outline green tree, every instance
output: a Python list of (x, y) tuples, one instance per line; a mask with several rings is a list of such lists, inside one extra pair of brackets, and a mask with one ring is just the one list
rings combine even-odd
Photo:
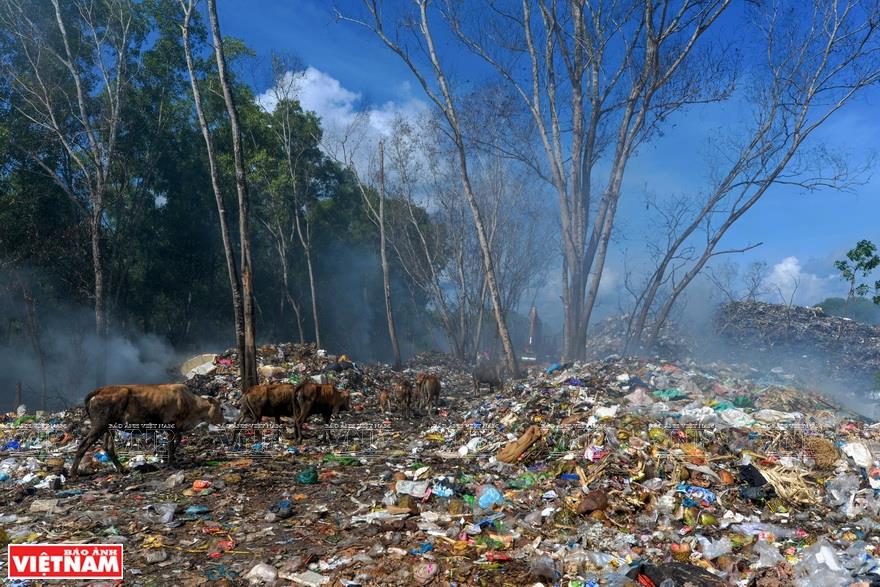
[[(877, 248), (875, 244), (868, 240), (860, 240), (855, 247), (846, 253), (846, 259), (836, 261), (835, 266), (840, 272), (842, 277), (849, 285), (849, 291), (847, 295), (847, 302), (856, 297), (862, 298), (868, 295), (872, 288), (869, 284), (863, 281), (880, 265), (880, 256), (876, 255)], [(871, 298), (874, 303), (880, 305), (880, 279), (873, 284), (875, 295)]]

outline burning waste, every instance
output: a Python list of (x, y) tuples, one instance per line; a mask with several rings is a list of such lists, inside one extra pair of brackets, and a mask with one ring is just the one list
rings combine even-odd
[[(273, 381), (260, 389), (290, 389), (274, 400), (291, 408), (280, 414), (239, 395), (235, 351), (201, 358), (186, 366), (188, 390), (223, 405), (225, 424), (208, 418), (178, 439), (178, 469), (165, 463), (174, 429), (110, 430), (121, 471), (104, 439), (85, 453), (78, 481), (65, 476), (90, 418), (79, 408), (65, 412), (8, 414), (0, 426), (0, 538), (6, 543), (75, 541), (124, 545), (126, 584), (271, 585), (553, 584), (564, 585), (870, 585), (880, 583), (876, 537), (880, 522), (880, 430), (876, 424), (783, 377), (771, 380), (744, 366), (620, 358), (531, 368), (525, 378), (481, 387), (469, 368), (441, 355), (421, 355), (399, 373), (383, 365), (364, 365), (303, 345), (282, 344), (258, 349), (263, 374)], [(346, 401), (303, 409), (305, 398), (316, 403), (321, 386)]]

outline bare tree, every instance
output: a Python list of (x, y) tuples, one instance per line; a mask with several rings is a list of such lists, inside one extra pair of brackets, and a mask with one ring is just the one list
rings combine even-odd
[[(478, 236), (469, 218), (470, 211), (456, 179), (458, 162), (454, 146), (444, 141), (440, 129), (431, 119), (415, 122), (398, 118), (388, 139), (388, 193), (403, 206), (404, 213), (390, 218), (391, 244), (409, 278), (428, 295), (454, 353), (461, 358), (473, 359), (484, 338), (483, 320), (488, 300), (488, 286), (480, 256)], [(553, 240), (541, 198), (534, 197), (538, 182), (521, 164), (501, 156), (496, 151), (475, 148), (470, 150), (471, 164), (469, 169), (475, 195), (483, 213), (490, 248), (498, 270), (498, 283), (505, 315), (517, 309), (525, 291), (538, 288), (550, 262)], [(427, 223), (422, 212), (430, 209), (431, 222)]]
[(756, 301), (761, 297), (767, 293), (767, 280), (769, 273), (769, 269), (767, 263), (762, 261), (757, 261), (750, 264), (744, 277), (744, 298), (748, 301)]
[(632, 348), (640, 346), (649, 308), (654, 302), (672, 259), (685, 247), (692, 246), (692, 237), (702, 230), (705, 236), (699, 252), (663, 302), (651, 329), (645, 346), (651, 347), (679, 296), (711, 259), (723, 254), (747, 250), (757, 245), (751, 244), (726, 250), (719, 249), (720, 242), (729, 229), (775, 185), (794, 185), (810, 191), (825, 187), (847, 189), (858, 175), (844, 161), (821, 146), (812, 150), (805, 149), (806, 141), (853, 97), (880, 80), (879, 5), (850, 0), (814, 0), (810, 15), (805, 18), (801, 11), (784, 3), (769, 3), (759, 18), (766, 45), (765, 62), (762, 69), (755, 68), (754, 86), (750, 96), (754, 111), (754, 126), (744, 139), (721, 157), (730, 164), (714, 170), (714, 181), (698, 211), (681, 230), (656, 269), (633, 330)]
[[(11, 139), (17, 146), (47, 174), (86, 218), (91, 246), (96, 333), (101, 344), (106, 344), (109, 329), (103, 239), (106, 208), (110, 194), (113, 170), (117, 157), (123, 105), (130, 86), (130, 71), (137, 56), (138, 40), (134, 30), (134, 7), (128, 0), (70, 1), (51, 0), (51, 7), (18, 0), (3, 0), (0, 4), (0, 24), (17, 51), (16, 58), (3, 61), (2, 70), (14, 89), (12, 105), (36, 131), (54, 143), (63, 155), (49, 158), (40, 150)], [(100, 353), (96, 371), (98, 385), (103, 384), (106, 376), (106, 353)]]
[[(440, 202), (448, 191), (449, 177), (438, 165), (433, 153), (425, 152), (436, 145), (406, 121), (398, 118), (387, 141), (388, 155), (386, 186), (400, 204), (398, 212), (387, 219), (392, 236), (389, 242), (410, 282), (423, 291), (430, 299), (454, 355), (459, 358), (465, 358), (465, 345), (455, 319), (454, 301), (445, 285), (444, 274), (449, 257), (448, 243), (460, 236), (446, 231), (449, 208), (440, 207), (444, 214), (442, 219), (432, 223), (425, 213), (423, 190), (429, 190)], [(352, 153), (353, 149), (346, 146), (347, 152)], [(456, 217), (460, 225), (462, 218)]]
[(310, 220), (306, 204), (310, 182), (309, 169), (317, 152), (317, 128), (303, 128), (302, 125), (311, 123), (297, 102), (299, 76), (295, 73), (299, 63), (292, 57), (280, 54), (273, 54), (271, 63), (272, 75), (270, 92), (275, 104), (270, 109), (273, 117), (272, 130), (275, 134), (283, 152), (288, 183), (285, 188), (289, 189), (270, 196), (262, 210), (260, 220), (272, 238), (279, 260), (283, 293), (296, 318), (298, 332), (301, 343), (305, 338), (300, 307), (292, 294), (289, 279), (289, 266), (295, 237), (302, 247), (308, 271), (313, 324), (317, 343), (320, 347), (320, 329), (317, 312), (316, 291), (312, 260)]
[[(465, 140), (459, 118), (458, 105), (446, 72), (439, 59), (435, 46), (434, 33), (429, 21), (428, 10), (428, 0), (416, 0), (417, 13), (414, 17), (419, 38), (416, 47), (423, 48), (430, 64), (426, 73), (413, 57), (409, 47), (405, 46), (397, 34), (393, 39), (386, 31), (386, 25), (376, 0), (365, 0), (364, 4), (369, 14), (369, 19), (363, 20), (340, 16), (339, 17), (369, 28), (391, 50), (399, 56), (416, 77), (425, 93), (442, 114), (453, 143), (456, 148), (460, 179), (464, 195), (471, 211), (473, 223), (477, 232), (489, 295), (492, 303), (496, 324), (504, 351), (507, 367), (513, 373), (518, 372), (518, 361), (514, 351), (502, 305), (501, 293), (497, 282), (495, 264), (492, 255), (483, 216), (471, 183)], [(428, 74), (434, 79), (437, 87), (427, 79)]]
[(242, 294), (242, 307), (244, 331), (244, 355), (238, 358), (244, 365), (242, 373), (242, 388), (245, 390), (258, 383), (256, 358), (253, 278), (251, 254), (249, 206), (248, 189), (241, 135), (235, 100), (229, 82), (222, 39), (216, 9), (216, 0), (207, 0), (208, 12), (213, 39), (214, 52), (220, 81), (232, 133), (233, 153), (236, 186), (238, 198), (238, 214)]
[[(651, 137), (672, 113), (690, 104), (722, 99), (730, 90), (725, 60), (705, 58), (695, 50), (701, 38), (728, 7), (731, 0), (664, 0), (657, 2), (584, 3), (577, 1), (522, 0), (520, 7), (502, 2), (488, 1), (489, 10), (456, 0), (445, 0), (443, 13), (454, 34), (468, 49), (492, 67), (520, 100), (534, 124), (542, 155), (535, 156), (526, 145), (509, 142), (498, 146), (509, 156), (521, 158), (554, 187), (559, 199), (563, 259), (564, 357), (571, 359), (582, 358), (592, 311), (596, 302), (627, 164), (639, 145)], [(600, 199), (594, 198), (594, 184), (600, 182), (598, 164), (607, 155), (607, 171)]]
[[(351, 172), (362, 198), (366, 215), (379, 232), (379, 258), (383, 279), (383, 288), (386, 313), (386, 320), (395, 368), (399, 368), (401, 364), (400, 347), (394, 315), (388, 251), (390, 238), (386, 212), (387, 193), (386, 184), (385, 141), (380, 138), (374, 141), (369, 135), (369, 114), (363, 110), (357, 114), (345, 128), (336, 129), (336, 133), (324, 136), (323, 147), (328, 155)], [(374, 158), (368, 153), (375, 149), (378, 157)]]
[[(276, 102), (275, 117), (279, 124), (273, 128), (281, 143), (286, 162), (286, 171), (292, 186), (293, 206), (293, 231), (302, 247), (308, 271), (313, 326), (317, 347), (322, 347), (318, 310), (316, 281), (313, 262), (313, 249), (311, 215), (309, 208), (309, 196), (308, 191), (311, 179), (309, 174), (310, 164), (308, 159), (313, 146), (302, 141), (296, 129), (298, 80), (295, 70), (295, 64), (292, 59), (276, 55), (273, 59), (273, 82), (271, 91)], [(318, 139), (316, 129), (310, 138)]]
[[(221, 234), (232, 296), (237, 346), (239, 355), (240, 369), (243, 392), (251, 386), (256, 384), (256, 355), (253, 334), (253, 310), (251, 305), (250, 320), (250, 341), (247, 335), (248, 331), (244, 298), (250, 290), (242, 276), (244, 272), (244, 257), (241, 273), (235, 258), (223, 195), (220, 185), (220, 175), (216, 160), (216, 153), (211, 131), (203, 110), (203, 104), (194, 63), (190, 38), (190, 26), (197, 0), (179, 0), (183, 11), (183, 22), (181, 28), (185, 55), (194, 99), (195, 108), (206, 146), (211, 181), (217, 207)], [(244, 220), (241, 216), (242, 209), (240, 204), (239, 208), (240, 224)], [(241, 247), (243, 255), (246, 246), (243, 238)], [(219, 31), (214, 31), (216, 42), (219, 35)], [(216, 50), (222, 52), (222, 45)]]

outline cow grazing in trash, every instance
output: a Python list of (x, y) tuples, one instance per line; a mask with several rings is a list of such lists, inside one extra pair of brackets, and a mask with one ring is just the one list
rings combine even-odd
[(413, 397), (413, 385), (408, 379), (400, 379), (395, 384), (393, 390), (394, 399), (399, 409), (403, 411), (404, 415), (408, 417), (411, 413)]
[(291, 384), (260, 384), (252, 387), (242, 396), (240, 408), (241, 414), (237, 423), (246, 419), (255, 422), (260, 422), (263, 417), (275, 418), (276, 423), (280, 424), (280, 417), (295, 417), (295, 409), (294, 398), (295, 386)]
[[(301, 383), (295, 390), (295, 399), (297, 414), (295, 418), (295, 432), (297, 440), (302, 440), (302, 426), (312, 415), (322, 415), (326, 426), (330, 424), (331, 418), (340, 412), (350, 410), (350, 393), (346, 390), (340, 390), (331, 384), (309, 383)], [(327, 440), (331, 439), (329, 430), (325, 430)]]
[(104, 448), (114, 465), (120, 472), (124, 470), (116, 455), (113, 447), (111, 425), (154, 425), (171, 426), (171, 439), (169, 443), (169, 464), (174, 464), (177, 445), (179, 441), (178, 434), (192, 429), (198, 424), (206, 421), (213, 424), (221, 424), (225, 421), (219, 401), (194, 395), (184, 384), (159, 384), (155, 385), (120, 385), (101, 387), (89, 393), (84, 400), (85, 409), (92, 426), (78, 447), (71, 470), (71, 477), (77, 477), (79, 465), (86, 451), (104, 435)]
[(390, 411), (391, 403), (391, 397), (389, 391), (386, 389), (380, 389), (377, 396), (378, 405), (380, 410), (383, 414)]
[(431, 408), (438, 407), (441, 388), (441, 384), (439, 379), (436, 375), (428, 373), (420, 373), (416, 379), (416, 386), (418, 393), (420, 408), (424, 413), (430, 413)]
[(503, 385), (505, 370), (501, 364), (489, 362), (482, 362), (477, 364), (472, 375), (474, 387), (474, 392), (478, 393), (483, 385), (488, 386), (491, 394), (496, 387), (502, 387)]
[(236, 422), (233, 444), (237, 442), (241, 423), (246, 421), (258, 423), (265, 417), (274, 418), (276, 423), (280, 425), (282, 417), (295, 418), (297, 413), (295, 401), (295, 386), (291, 384), (275, 383), (277, 384), (260, 384), (252, 387), (241, 397), (240, 415)]

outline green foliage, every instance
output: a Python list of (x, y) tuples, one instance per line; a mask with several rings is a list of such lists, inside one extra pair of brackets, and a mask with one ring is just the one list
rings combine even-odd
[(821, 307), (826, 314), (835, 316), (848, 317), (857, 322), (869, 324), (880, 324), (880, 306), (875, 305), (872, 301), (865, 298), (853, 298), (849, 300), (838, 297), (835, 297), (826, 299), (814, 305)]
[[(876, 255), (877, 248), (875, 244), (868, 240), (860, 240), (854, 248), (847, 252), (845, 260), (839, 260), (835, 262), (835, 266), (850, 286), (848, 297), (865, 297), (872, 289), (868, 283), (864, 282), (858, 283), (859, 279), (866, 279), (880, 264), (880, 256)], [(872, 299), (874, 303), (880, 305), (880, 279), (873, 284), (875, 294)]]
[[(131, 69), (131, 91), (127, 93), (104, 219), (106, 278), (113, 324), (117, 327), (158, 334), (182, 350), (233, 345), (231, 298), (203, 139), (195, 117), (180, 37), (180, 9), (176, 0), (146, 0), (136, 4), (139, 32), (138, 67)], [(233, 79), (249, 170), (258, 337), (262, 340), (298, 340), (297, 326), (287, 303), (281, 275), (287, 269), (290, 293), (302, 309), (306, 338), (312, 338), (308, 279), (302, 244), (293, 236), (285, 266), (281, 262), (273, 232), (280, 225), (289, 237), (298, 211), (310, 225), (323, 342), (330, 349), (357, 353), (360, 358), (389, 358), (390, 349), (385, 322), (381, 271), (377, 256), (378, 233), (365, 211), (351, 172), (327, 158), (320, 149), (321, 130), (318, 118), (294, 101), (281, 101), (271, 114), (257, 104), (253, 91), (238, 79)], [(35, 147), (48, 167), (70, 166), (54, 139), (11, 107), (10, 85), (0, 80), (0, 263), (52, 284), (51, 295), (39, 293), (42, 308), (74, 301), (88, 309), (93, 288), (86, 214), (26, 155), (22, 146)], [(197, 76), (204, 89), (205, 111), (215, 139), (227, 210), (235, 208), (235, 188), (228, 120), (216, 76), (204, 23), (197, 18), (192, 28)], [(390, 256), (395, 309), (404, 346), (410, 348), (432, 346), (431, 318), (424, 295), (410, 283), (395, 254)], [(292, 181), (277, 131), (282, 116), (290, 120), (294, 149), (298, 152), (297, 171)], [(241, 72), (254, 55), (243, 43), (227, 40), (227, 57)], [(0, 58), (12, 63), (26, 58), (0, 30)], [(51, 35), (51, 11), (34, 2), (33, 19), (47, 19), (46, 32)], [(426, 227), (432, 223), (425, 210), (416, 210)], [(389, 216), (403, 206), (389, 199)], [(232, 213), (230, 230), (234, 240), (239, 233)], [(58, 115), (74, 117), (72, 110)]]

